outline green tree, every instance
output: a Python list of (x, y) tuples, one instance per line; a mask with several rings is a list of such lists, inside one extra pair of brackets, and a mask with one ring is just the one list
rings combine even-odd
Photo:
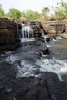
[(22, 12), (22, 16), (27, 18), (29, 20), (37, 19), (41, 16), (40, 15), (36, 10), (35, 12), (31, 10), (27, 10), (26, 12)]
[(4, 16), (4, 10), (2, 9), (2, 5), (0, 3), (0, 17)]
[(14, 8), (10, 8), (12, 9), (9, 9), (9, 11), (7, 15), (8, 17), (18, 19), (21, 17), (21, 12), (18, 10)]
[(50, 11), (48, 7), (44, 7), (42, 10), (42, 14), (47, 16), (47, 15), (49, 12)]
[(67, 18), (67, 3), (62, 1), (58, 3), (57, 2), (57, 6), (54, 10), (55, 14), (54, 12), (54, 15), (56, 19), (57, 20), (61, 20)]
[(41, 18), (42, 17), (44, 19), (48, 19), (48, 14), (50, 11), (48, 7), (44, 7), (42, 10)]
[(23, 10), (21, 13), (21, 17), (26, 17), (25, 12)]

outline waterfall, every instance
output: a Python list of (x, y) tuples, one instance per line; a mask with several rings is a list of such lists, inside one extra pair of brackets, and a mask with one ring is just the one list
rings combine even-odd
[(45, 35), (42, 29), (41, 28), (42, 36), (40, 36), (44, 38), (44, 40), (51, 37), (48, 36), (50, 35)]
[(22, 28), (22, 37), (25, 38), (33, 38), (33, 29), (31, 27), (27, 26), (23, 27)]
[(43, 30), (41, 28), (42, 36), (43, 38), (45, 36)]
[(45, 35), (42, 29), (41, 28), (42, 36), (40, 37), (43, 37), (45, 42), (46, 42), (46, 43), (50, 41), (50, 36), (49, 35)]
[(34, 37), (33, 33), (33, 29), (29, 26), (24, 25), (23, 27), (22, 25), (22, 33), (21, 42), (35, 41), (33, 40), (35, 40)]

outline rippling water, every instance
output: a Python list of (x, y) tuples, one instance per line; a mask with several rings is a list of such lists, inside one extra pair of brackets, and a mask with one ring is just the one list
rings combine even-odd
[(58, 59), (63, 60), (67, 60), (67, 39), (60, 39), (56, 41), (50, 41), (50, 43), (49, 43), (51, 46), (50, 50), (53, 52), (55, 58)]
[[(49, 68), (47, 68), (48, 70), (49, 71), (57, 73), (58, 77), (59, 75), (60, 80), (67, 80), (67, 39), (56, 39), (56, 41), (50, 41), (49, 45), (51, 46), (49, 47), (48, 47), (51, 52), (51, 53), (53, 57), (52, 62), (51, 61), (47, 59), (47, 60), (48, 61), (44, 60), (44, 64), (46, 64), (47, 61), (49, 64)], [(54, 64), (51, 64), (52, 63)]]
[(34, 47), (35, 51), (33, 49), (31, 45), (31, 49), (29, 44), (28, 46), (27, 44), (27, 51), (24, 50), (23, 47), (18, 48), (18, 50), (13, 52), (6, 52), (5, 54), (1, 54), (1, 58), (7, 59), (5, 60), (11, 64), (16, 64), (18, 69), (17, 76), (15, 77), (25, 77), (32, 76), (39, 77), (40, 73), (38, 72), (53, 72), (57, 73), (58, 76), (61, 81), (63, 80), (66, 81), (67, 79), (67, 39), (57, 39), (56, 41), (52, 40), (48, 43), (46, 43), (47, 48), (49, 48), (52, 57), (49, 58), (48, 55), (46, 55), (40, 58), (37, 58), (37, 55), (35, 54), (36, 53), (34, 52), (38, 50), (35, 48)]

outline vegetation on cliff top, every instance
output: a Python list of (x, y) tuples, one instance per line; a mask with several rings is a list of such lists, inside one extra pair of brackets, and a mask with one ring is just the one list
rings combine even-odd
[(22, 12), (19, 10), (15, 8), (10, 8), (7, 14), (5, 12), (3, 9), (1, 3), (0, 6), (0, 17), (6, 17), (16, 19), (23, 19), (24, 18), (29, 20), (38, 19), (42, 19), (55, 20), (59, 20), (66, 19), (67, 17), (67, 3), (62, 1), (58, 3), (57, 2), (57, 7), (53, 8), (54, 13), (49, 16), (48, 17), (50, 10), (48, 7), (44, 7), (42, 10), (42, 13), (38, 13), (37, 11), (28, 10), (26, 11), (22, 11)]

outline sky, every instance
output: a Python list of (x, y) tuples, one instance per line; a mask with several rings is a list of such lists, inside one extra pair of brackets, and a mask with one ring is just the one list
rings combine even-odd
[[(25, 11), (31, 9), (29, 10), (38, 11), (40, 14), (41, 12), (44, 6), (45, 7), (49, 7), (51, 10), (52, 6), (55, 7), (56, 7), (57, 3), (57, 2), (61, 2), (61, 0), (0, 0), (0, 4), (2, 4), (2, 8), (4, 9), (6, 13), (8, 12), (10, 8), (15, 8), (20, 10), (21, 11)], [(62, 1), (67, 2), (67, 0), (64, 0)], [(52, 9), (51, 12), (52, 14)]]

